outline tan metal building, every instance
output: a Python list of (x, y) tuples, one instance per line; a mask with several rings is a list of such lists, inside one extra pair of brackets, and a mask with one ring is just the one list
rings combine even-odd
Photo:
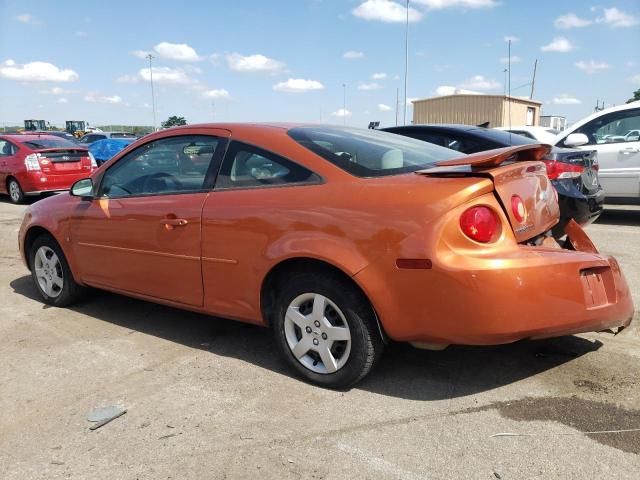
[[(542, 102), (512, 96), (496, 95), (453, 94), (417, 100), (413, 100), (413, 124), (436, 124), (440, 123), (478, 125), (489, 121), (491, 127), (524, 126), (538, 126)], [(509, 121), (509, 106), (511, 111), (511, 121)]]

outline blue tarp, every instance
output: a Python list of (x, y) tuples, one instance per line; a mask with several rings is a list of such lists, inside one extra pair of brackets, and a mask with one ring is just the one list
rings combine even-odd
[(96, 141), (89, 145), (89, 150), (93, 155), (99, 165), (106, 162), (127, 146), (137, 139), (104, 139)]

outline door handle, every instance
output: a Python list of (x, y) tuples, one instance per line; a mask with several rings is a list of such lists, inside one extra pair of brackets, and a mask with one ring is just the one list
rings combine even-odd
[(631, 147), (627, 147), (629, 148), (622, 149), (621, 152), (622, 153), (626, 155), (629, 154), (636, 153), (640, 152), (640, 149)]
[(186, 219), (176, 218), (165, 218), (160, 221), (161, 224), (164, 225), (167, 230), (171, 230), (175, 228), (176, 227), (185, 226), (189, 223)]

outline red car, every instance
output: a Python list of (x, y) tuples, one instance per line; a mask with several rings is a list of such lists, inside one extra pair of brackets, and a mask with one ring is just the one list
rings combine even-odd
[(87, 177), (98, 166), (87, 148), (65, 139), (50, 135), (42, 134), (30, 135), (18, 134), (16, 135), (0, 135), (0, 193), (8, 194), (13, 203), (22, 203), (27, 195), (37, 195), (47, 192), (52, 192), (68, 190), (73, 183), (79, 179)]

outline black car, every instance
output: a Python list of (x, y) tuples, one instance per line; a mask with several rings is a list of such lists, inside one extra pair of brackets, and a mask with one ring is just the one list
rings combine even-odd
[[(603, 210), (605, 194), (600, 184), (598, 174), (597, 151), (592, 151), (554, 147), (548, 156), (542, 160), (546, 166), (548, 176), (558, 193), (561, 215), (560, 221), (553, 231), (554, 236), (563, 237), (565, 224), (572, 218), (581, 225), (586, 225), (596, 220)], [(469, 154), (503, 147), (539, 143), (533, 140), (517, 134), (477, 126), (461, 125), (413, 125), (386, 128), (382, 130), (432, 143)]]

